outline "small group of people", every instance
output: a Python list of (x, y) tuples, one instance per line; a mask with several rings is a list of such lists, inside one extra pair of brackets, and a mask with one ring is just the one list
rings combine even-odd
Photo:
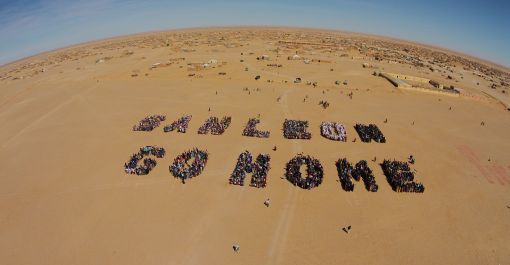
[(191, 115), (187, 115), (180, 118), (176, 121), (175, 121), (171, 124), (164, 127), (164, 132), (170, 132), (177, 129), (177, 132), (181, 133), (185, 133), (192, 117)]
[(133, 126), (133, 131), (152, 131), (152, 130), (160, 125), (160, 123), (166, 119), (166, 115), (150, 115), (152, 116), (148, 116), (142, 120), (137, 124)]
[(329, 102), (322, 100), (319, 102), (319, 106), (320, 104), (323, 108), (324, 109), (328, 108), (330, 104), (329, 103)]
[[(183, 153), (175, 158), (174, 161), (170, 167), (170, 171), (171, 171), (174, 177), (181, 179), (184, 185), (186, 180), (197, 176), (201, 174), (207, 163), (208, 159), (208, 152), (204, 151), (194, 148)], [(190, 165), (187, 161), (194, 160)]]
[(414, 182), (414, 172), (411, 171), (408, 162), (384, 160), (381, 166), (386, 177), (390, 185), (394, 191), (401, 192), (408, 192), (423, 193), (425, 189), (424, 184)]
[(283, 130), (284, 136), (287, 139), (304, 139), (308, 140), (311, 139), (311, 133), (307, 131), (308, 125), (308, 121), (293, 120), (289, 120), (285, 119), (283, 126)]
[(365, 125), (363, 124), (356, 124), (354, 127), (360, 137), (360, 139), (364, 142), (371, 142), (371, 140), (373, 140), (379, 143), (385, 143), (386, 141), (384, 136), (378, 127), (374, 124)]
[[(306, 156), (299, 154), (289, 161), (286, 166), (286, 179), (294, 185), (299, 187), (303, 189), (311, 189), (317, 187), (322, 183), (323, 179), (324, 171), (320, 161), (310, 156)], [(306, 165), (307, 177), (303, 178), (300, 170), (302, 165)]]
[(321, 129), (321, 135), (326, 138), (332, 140), (337, 141), (341, 141), (345, 142), (347, 139), (347, 133), (345, 128), (342, 124), (331, 122), (322, 122), (320, 127)]
[(220, 135), (224, 133), (225, 131), (229, 126), (231, 122), (231, 117), (229, 116), (224, 116), (221, 120), (221, 121), (216, 117), (209, 117), (206, 121), (198, 130), (198, 134), (208, 134), (209, 132), (213, 135)]
[(239, 156), (234, 170), (229, 179), (229, 183), (233, 185), (237, 185), (244, 186), (244, 181), (247, 173), (253, 173), (251, 180), (250, 186), (258, 188), (262, 188), (266, 187), (267, 183), (267, 174), (270, 168), (270, 156), (267, 154), (260, 154), (258, 155), (255, 163), (253, 163), (252, 155), (249, 151), (245, 151)]
[(343, 159), (339, 159), (336, 163), (337, 170), (342, 188), (346, 191), (353, 191), (354, 185), (351, 179), (352, 178), (358, 181), (362, 179), (365, 185), (366, 190), (373, 192), (378, 192), (378, 185), (377, 185), (371, 169), (369, 168), (366, 160), (362, 160), (357, 163), (354, 167), (344, 158)]
[[(124, 171), (128, 174), (146, 175), (155, 167), (157, 163), (155, 159), (149, 158), (143, 158), (146, 156), (152, 155), (158, 158), (164, 157), (166, 152), (164, 148), (160, 148), (156, 146), (146, 146), (141, 148), (139, 152), (132, 155), (128, 163), (124, 163)], [(138, 165), (139, 161), (143, 159), (142, 165)]]
[(250, 118), (242, 134), (244, 136), (256, 137), (261, 138), (269, 138), (270, 134), (270, 132), (268, 131), (263, 131), (257, 130), (256, 125), (261, 122), (260, 121), (258, 118)]

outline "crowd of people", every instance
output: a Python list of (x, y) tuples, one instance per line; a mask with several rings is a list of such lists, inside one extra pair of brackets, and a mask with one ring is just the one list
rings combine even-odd
[[(306, 156), (299, 154), (288, 162), (286, 166), (286, 179), (294, 185), (299, 187), (303, 189), (311, 189), (318, 186), (322, 183), (323, 179), (323, 168), (320, 162), (316, 159), (310, 156)], [(307, 177), (303, 178), (300, 170), (302, 165), (306, 165), (307, 169)]]
[(221, 121), (216, 117), (209, 117), (206, 121), (198, 130), (198, 134), (208, 134), (209, 132), (213, 135), (220, 135), (224, 133), (225, 131), (229, 126), (231, 122), (231, 117), (229, 116), (224, 116)]
[(378, 192), (378, 185), (377, 185), (371, 169), (367, 166), (367, 161), (363, 160), (359, 161), (354, 168), (344, 157), (343, 159), (339, 159), (336, 163), (337, 170), (342, 188), (346, 191), (353, 191), (354, 185), (352, 182), (351, 177), (357, 181), (362, 179), (364, 183), (367, 190), (373, 192)]
[(254, 170), (250, 185), (250, 186), (258, 188), (265, 188), (267, 184), (267, 174), (270, 168), (270, 156), (267, 154), (259, 154), (257, 157), (256, 162), (254, 166)]
[[(208, 157), (208, 152), (204, 151), (194, 148), (183, 153), (174, 159), (174, 163), (170, 166), (170, 170), (174, 177), (181, 179), (184, 184), (187, 179), (195, 177), (201, 174), (207, 163)], [(190, 165), (187, 161), (194, 160)]]
[[(311, 139), (311, 133), (307, 131), (309, 125), (308, 121), (294, 120), (289, 120), (285, 119), (283, 126), (283, 134), (286, 139), (303, 139), (307, 140)], [(198, 134), (205, 134), (220, 135), (224, 133), (231, 123), (231, 116), (224, 116), (221, 120), (213, 116), (208, 118), (202, 126), (198, 130)], [(378, 127), (374, 124), (365, 125), (357, 123), (354, 127), (363, 142), (370, 142), (373, 140), (379, 143), (386, 143), (385, 137)], [(333, 122), (322, 122), (320, 127), (322, 136), (331, 140), (346, 142), (347, 138), (347, 133), (345, 127), (341, 124)], [(133, 131), (151, 131), (167, 118), (163, 115), (152, 115), (146, 117), (137, 124), (133, 126)], [(250, 118), (242, 133), (243, 136), (263, 138), (269, 138), (271, 132), (257, 130), (256, 125), (261, 122), (259, 118)], [(187, 115), (180, 118), (169, 125), (164, 127), (164, 132), (170, 132), (176, 130), (181, 133), (185, 133), (191, 120), (192, 115)]]
[(269, 165), (270, 157), (268, 154), (259, 154), (257, 158), (255, 163), (253, 164), (251, 152), (245, 151), (239, 156), (234, 170), (229, 179), (229, 183), (233, 185), (237, 185), (244, 186), (244, 181), (247, 173), (252, 173), (252, 176), (250, 186), (260, 188), (266, 187), (267, 183), (267, 174), (270, 168), (270, 163)]
[(374, 124), (365, 125), (361, 124), (356, 124), (354, 127), (363, 142), (371, 142), (372, 139), (377, 142), (380, 143), (385, 143), (386, 141), (385, 137), (384, 136), (377, 126)]
[(191, 115), (187, 115), (180, 118), (176, 121), (175, 121), (171, 124), (164, 127), (164, 132), (170, 132), (176, 129), (177, 129), (177, 131), (181, 133), (185, 133), (192, 117)]
[(237, 185), (244, 186), (244, 180), (247, 172), (252, 174), (253, 168), (252, 157), (250, 152), (246, 151), (239, 155), (235, 168), (229, 179), (229, 183), (233, 185)]
[(321, 129), (321, 135), (326, 138), (332, 140), (337, 141), (341, 141), (345, 142), (347, 139), (347, 133), (345, 128), (342, 124), (331, 122), (322, 122), (320, 127)]
[[(165, 149), (154, 146), (147, 146), (140, 148), (139, 152), (132, 155), (128, 163), (124, 163), (124, 171), (128, 174), (147, 175), (157, 164), (156, 160), (149, 158), (143, 158), (146, 156), (152, 155), (158, 158), (161, 158), (165, 156)], [(143, 160), (142, 165), (138, 165), (140, 160), (144, 159)]]
[(166, 119), (165, 115), (150, 115), (152, 116), (148, 116), (142, 120), (137, 124), (133, 126), (133, 131), (152, 131), (152, 130), (160, 125), (160, 123)]
[(407, 162), (384, 160), (381, 166), (384, 173), (388, 181), (393, 190), (399, 192), (408, 192), (423, 193), (425, 189), (424, 184), (414, 182), (414, 173), (410, 169), (409, 165)]
[(260, 120), (257, 118), (250, 118), (242, 134), (244, 136), (256, 137), (261, 138), (269, 138), (270, 134), (270, 132), (268, 131), (261, 131), (257, 130), (256, 125), (256, 124), (260, 123)]
[(285, 119), (283, 129), (284, 133), (284, 137), (288, 139), (307, 139), (307, 140), (311, 139), (311, 133), (306, 131), (308, 127), (308, 121), (290, 120)]

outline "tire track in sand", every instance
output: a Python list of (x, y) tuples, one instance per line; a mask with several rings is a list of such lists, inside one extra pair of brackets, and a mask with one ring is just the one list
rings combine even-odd
[[(296, 206), (296, 202), (298, 195), (298, 190), (293, 185), (288, 185), (287, 196), (283, 202), (282, 200), (283, 209), (278, 219), (276, 227), (267, 253), (268, 261), (266, 264), (281, 264), (282, 256), (287, 244), (288, 234), (294, 217)], [(282, 101), (283, 111), (286, 117), (290, 117), (290, 112), (288, 104), (288, 95), (291, 90), (287, 90), (282, 97)], [(293, 145), (292, 148), (295, 153), (299, 153), (302, 151), (302, 147), (299, 141), (291, 141)]]
[(8, 138), (5, 142), (1, 143), (0, 150), (4, 149), (7, 145), (16, 139), (21, 136), (26, 132), (31, 130), (31, 129), (39, 124), (47, 118), (54, 114), (61, 109), (75, 100), (82, 95), (86, 93), (92, 89), (97, 87), (97, 85), (93, 85), (81, 91), (77, 94), (72, 95), (66, 100), (60, 103), (54, 107), (50, 109), (18, 131), (17, 133)]

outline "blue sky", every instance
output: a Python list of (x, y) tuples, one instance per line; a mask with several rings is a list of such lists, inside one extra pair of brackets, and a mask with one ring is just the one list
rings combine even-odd
[(81, 42), (138, 32), (189, 27), (209, 26), (256, 25), (297, 26), (336, 29), (375, 34), (411, 40), (443, 47), (462, 52), (505, 65), (510, 67), (510, 0), (484, 1), (470, 1), (434, 0), (422, 1), (386, 0), (317, 0), (313, 1), (229, 0), (213, 1), (209, 0), (171, 1), (93, 0), (83, 1), (61, 0), (28, 0), (10, 1), (0, 0), (0, 65), (31, 55)]

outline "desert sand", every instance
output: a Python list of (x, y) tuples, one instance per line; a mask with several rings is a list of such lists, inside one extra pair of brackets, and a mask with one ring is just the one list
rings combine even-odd
[[(148, 33), (83, 44), (34, 56), (0, 68), (0, 257), (1, 264), (510, 264), (510, 120), (508, 86), (509, 70), (450, 52), (389, 39), (352, 33), (290, 28), (211, 28)], [(272, 157), (266, 188), (228, 185), (238, 157), (245, 149), (253, 154), (266, 153)], [(286, 163), (299, 152), (319, 159), (324, 169), (324, 182), (312, 190), (299, 189), (284, 178)], [(406, 160), (411, 153), (415, 158), (416, 181), (425, 185), (425, 193), (401, 193), (392, 190), (379, 164), (384, 159)], [(375, 70), (424, 77), (460, 88), (470, 97), (455, 97), (396, 88), (384, 78), (372, 75)], [(369, 192), (357, 181), (353, 193), (341, 189), (335, 162), (344, 157), (352, 163), (366, 159), (379, 186), (379, 192)], [(195, 147), (209, 151), (209, 160), (202, 174), (183, 184), (168, 171), (176, 155)], [(125, 174), (123, 166), (138, 149), (147, 144), (166, 148), (166, 155), (147, 176)], [(308, 120), (312, 140), (291, 140), (283, 138), (282, 125), (285, 119)], [(232, 116), (232, 123), (223, 135), (198, 135), (197, 130), (209, 116)], [(386, 136), (387, 143), (362, 143), (353, 127), (357, 123), (375, 123)], [(320, 136), (319, 124), (324, 121), (340, 122), (347, 128), (347, 142), (332, 141)], [(167, 120), (151, 132), (133, 131), (132, 126), (152, 113), (166, 115)], [(268, 139), (241, 136), (248, 119), (259, 116), (262, 122), (256, 126), (271, 133)], [(162, 127), (185, 115), (193, 115), (186, 133), (164, 132)], [(322, 99), (330, 103), (328, 109), (318, 105)], [(348, 234), (341, 229), (349, 224), (353, 228)], [(239, 254), (232, 250), (233, 244), (240, 244)], [(270, 208), (263, 205), (268, 197), (271, 201)], [(298, 76), (302, 83), (293, 83)]]

